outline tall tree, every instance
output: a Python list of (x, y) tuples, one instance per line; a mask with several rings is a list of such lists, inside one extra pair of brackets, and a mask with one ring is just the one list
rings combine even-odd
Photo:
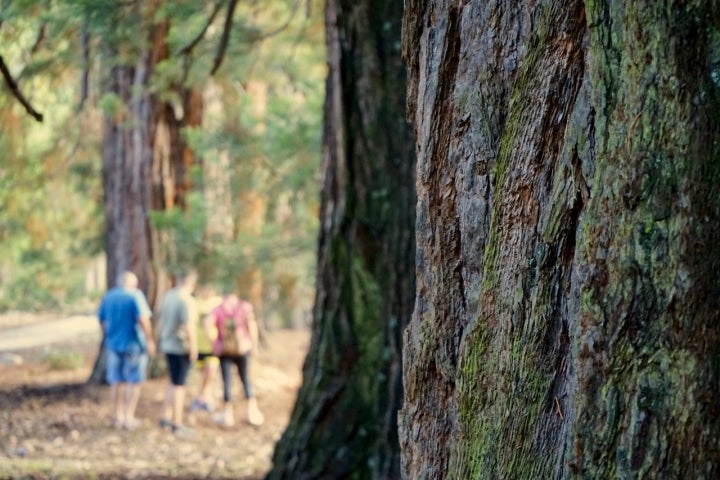
[(713, 478), (720, 474), (720, 403), (718, 399), (720, 340), (720, 250), (714, 244), (720, 233), (720, 10), (719, 2), (541, 0), (532, 2), (407, 0), (402, 44), (409, 67), (409, 105), (418, 139), (418, 297), (404, 348), (405, 402), (399, 418), (404, 478)]
[[(104, 46), (110, 52), (111, 66), (106, 83), (106, 96), (114, 101), (105, 113), (103, 139), (103, 173), (106, 228), (107, 283), (112, 286), (122, 271), (131, 270), (137, 275), (140, 288), (145, 291), (151, 305), (155, 304), (159, 292), (168, 288), (168, 276), (159, 262), (167, 245), (159, 231), (152, 225), (150, 213), (184, 205), (186, 194), (190, 187), (189, 170), (195, 159), (180, 131), (183, 127), (200, 125), (202, 116), (202, 101), (198, 89), (175, 83), (158, 90), (154, 76), (161, 62), (169, 59), (168, 36), (170, 20), (158, 14), (162, 1), (155, 0), (128, 7), (120, 5), (109, 7), (115, 19), (121, 22), (135, 21), (139, 28), (139, 41), (117, 45), (111, 40)], [(104, 369), (102, 346), (90, 379), (102, 380)], [(182, 115), (178, 116), (167, 96), (173, 90), (179, 99)]]
[(396, 478), (399, 473), (399, 448), (395, 415), (401, 401), (400, 332), (410, 319), (414, 295), (414, 158), (409, 127), (405, 121), (405, 73), (400, 54), (401, 1), (328, 1), (326, 5), (326, 26), (329, 73), (326, 86), (323, 182), (316, 295), (310, 351), (304, 366), (304, 378), (288, 428), (277, 445), (268, 479), (293, 478)]
[(125, 23), (134, 20), (140, 28), (140, 40), (132, 51), (119, 51), (117, 46), (110, 44), (112, 64), (106, 85), (106, 92), (116, 101), (115, 108), (106, 112), (103, 143), (103, 174), (105, 189), (106, 235), (108, 259), (108, 284), (112, 284), (119, 273), (127, 268), (133, 270), (138, 277), (141, 288), (145, 290), (153, 305), (157, 292), (167, 288), (164, 271), (157, 269), (165, 246), (150, 220), (150, 212), (171, 209), (176, 206), (184, 207), (186, 195), (190, 188), (189, 171), (194, 162), (194, 156), (181, 132), (183, 128), (200, 126), (202, 117), (202, 97), (197, 87), (185, 86), (179, 77), (173, 81), (156, 77), (159, 66), (170, 58), (168, 43), (170, 20), (166, 15), (158, 15), (164, 2), (155, 0), (130, 7), (116, 6), (116, 13)]

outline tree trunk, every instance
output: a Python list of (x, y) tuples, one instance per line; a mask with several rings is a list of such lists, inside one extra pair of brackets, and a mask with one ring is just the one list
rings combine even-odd
[(397, 478), (399, 474), (399, 446), (397, 437), (396, 416), (401, 400), (400, 332), (410, 319), (414, 295), (414, 159), (409, 126), (405, 121), (405, 75), (399, 52), (402, 2), (328, 0), (326, 8), (328, 60), (329, 65), (325, 109), (323, 184), (316, 295), (310, 351), (304, 366), (304, 378), (288, 428), (277, 445), (268, 479), (353, 478)]
[[(107, 265), (107, 284), (109, 288), (116, 285), (120, 273), (126, 270), (132, 270), (138, 278), (140, 288), (148, 292), (152, 276), (152, 251), (149, 235), (150, 229), (149, 216), (150, 206), (149, 199), (152, 156), (148, 130), (151, 109), (147, 95), (137, 93), (144, 90), (149, 74), (148, 55), (143, 55), (135, 66), (114, 66), (110, 74), (108, 90), (117, 96), (121, 104), (113, 114), (106, 114), (104, 122), (103, 150), (103, 170)], [(105, 375), (105, 353), (103, 340), (90, 377), (91, 382), (103, 382)]]
[[(121, 271), (130, 270), (137, 275), (140, 287), (145, 293), (151, 307), (157, 307), (162, 292), (170, 288), (168, 275), (163, 266), (168, 239), (150, 223), (150, 211), (186, 206), (185, 197), (191, 186), (188, 172), (196, 159), (180, 133), (184, 126), (200, 126), (202, 118), (202, 96), (198, 89), (176, 86), (182, 100), (182, 118), (177, 118), (172, 105), (150, 90), (149, 83), (156, 66), (169, 58), (167, 42), (169, 21), (149, 22), (148, 47), (140, 52), (134, 65), (121, 65), (112, 67), (106, 89), (119, 101), (114, 111), (105, 116), (103, 144), (103, 169), (106, 228), (107, 285), (114, 286)], [(89, 380), (101, 382), (104, 376), (104, 353), (102, 345)], [(152, 18), (159, 2), (154, 1), (145, 6), (147, 18)]]
[(715, 2), (586, 2), (571, 0), (526, 2), (407, 0), (403, 34), (404, 54), (409, 67), (409, 105), (418, 138), (418, 268), (416, 308), (404, 342), (405, 403), (399, 417), (404, 479), (474, 478), (716, 478), (720, 473), (720, 404), (717, 394), (719, 376), (720, 250), (714, 246), (720, 218), (720, 6)]
[[(150, 192), (148, 197), (149, 211), (161, 211), (170, 210), (177, 207), (183, 210), (187, 208), (187, 195), (192, 187), (190, 171), (196, 161), (194, 152), (187, 143), (181, 132), (184, 127), (199, 127), (202, 123), (203, 104), (201, 91), (198, 87), (176, 84), (167, 87), (175, 92), (180, 101), (180, 105), (175, 106), (169, 101), (162, 100), (159, 92), (151, 93), (147, 85), (145, 90), (151, 108), (150, 117), (147, 123), (151, 152)], [(167, 232), (162, 231), (149, 224), (147, 235), (152, 248), (153, 270), (152, 280), (147, 288), (149, 302), (157, 311), (163, 293), (172, 287), (170, 274), (167, 270), (168, 263), (177, 266), (178, 260), (172, 236)], [(151, 69), (170, 58), (169, 48), (167, 44), (170, 22), (165, 20), (152, 25), (150, 37), (152, 41)]]

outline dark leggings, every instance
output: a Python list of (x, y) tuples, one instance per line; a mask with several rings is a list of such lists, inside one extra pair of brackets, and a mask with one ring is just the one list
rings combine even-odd
[(236, 365), (244, 390), (246, 399), (253, 397), (253, 392), (248, 373), (249, 354), (238, 356), (221, 356), (220, 361), (221, 373), (223, 381), (223, 395), (225, 403), (232, 401), (232, 366)]

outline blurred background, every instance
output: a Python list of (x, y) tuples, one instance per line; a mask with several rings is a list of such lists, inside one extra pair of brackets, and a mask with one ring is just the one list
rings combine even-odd
[[(312, 306), (318, 221), (323, 96), (326, 71), (323, 14), (320, 1), (269, 0), (252, 2), (181, 0), (122, 1), (114, 0), (0, 0), (0, 56), (17, 89), (2, 88), (0, 96), (0, 311), (15, 310), (92, 311), (117, 269), (135, 269), (152, 303), (164, 287), (160, 279), (179, 266), (193, 265), (200, 271), (202, 281), (222, 290), (234, 289), (254, 301), (265, 326), (295, 326), (307, 324)], [(133, 238), (124, 245), (108, 245), (109, 235), (127, 227), (112, 216), (112, 204), (128, 212), (139, 208), (144, 239)], [(112, 182), (133, 168), (141, 172), (133, 181), (150, 181), (147, 189), (122, 188)], [(135, 158), (133, 135), (142, 137), (149, 154)], [(41, 121), (28, 114), (30, 107), (43, 116)], [(136, 249), (148, 242), (141, 256)]]

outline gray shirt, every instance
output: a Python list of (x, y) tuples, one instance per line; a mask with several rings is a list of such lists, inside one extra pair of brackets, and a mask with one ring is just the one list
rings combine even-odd
[[(176, 287), (167, 292), (162, 301), (160, 312), (160, 327), (159, 348), (163, 353), (180, 354), (189, 354), (187, 323), (196, 321), (197, 317), (194, 300), (192, 296), (188, 295), (183, 295), (179, 288)], [(195, 329), (195, 324), (190, 326)]]

